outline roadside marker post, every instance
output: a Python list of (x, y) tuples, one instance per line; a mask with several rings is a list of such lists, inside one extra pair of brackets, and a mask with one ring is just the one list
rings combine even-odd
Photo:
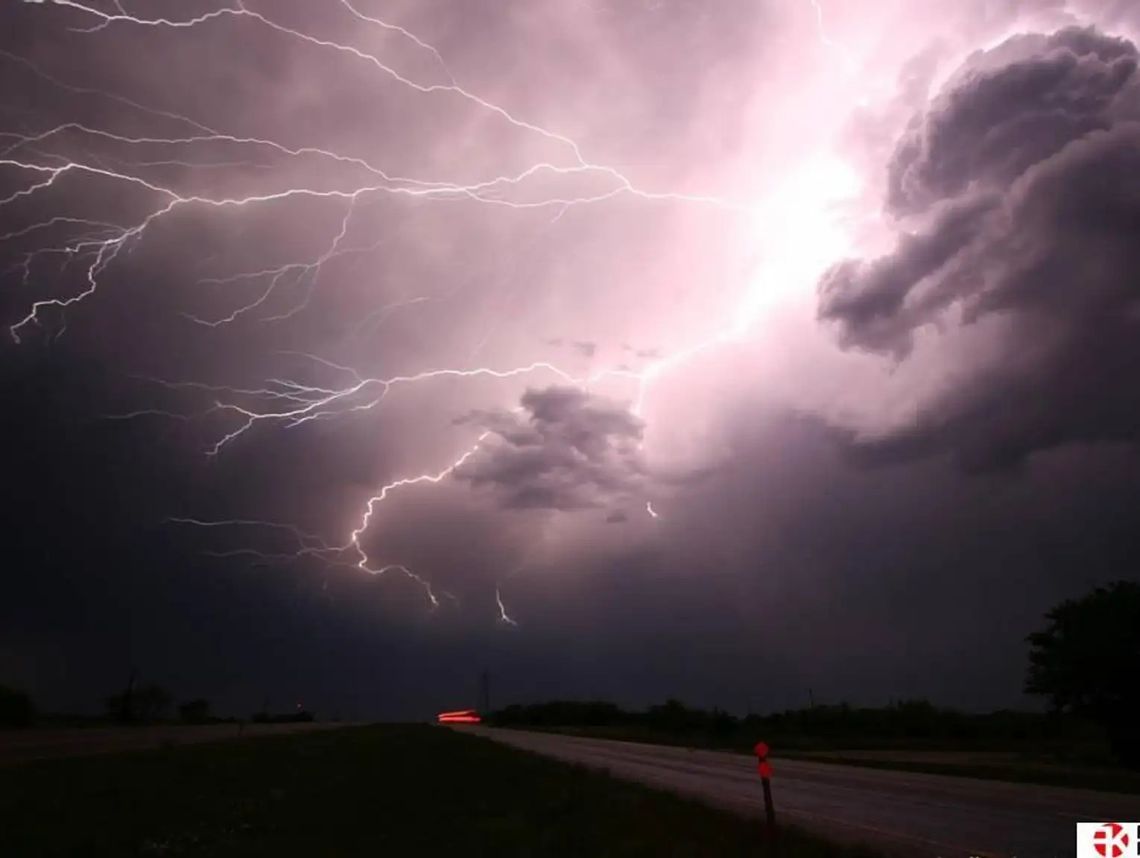
[(766, 822), (770, 835), (774, 835), (776, 828), (775, 814), (770, 781), (772, 774), (772, 766), (768, 760), (769, 748), (765, 742), (761, 741), (754, 746), (754, 752), (758, 759), (758, 772), (761, 779), (763, 791)]

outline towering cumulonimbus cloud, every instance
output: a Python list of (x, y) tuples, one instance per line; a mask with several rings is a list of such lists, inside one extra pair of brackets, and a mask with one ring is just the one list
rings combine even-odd
[(1134, 380), (1140, 368), (1140, 141), (1140, 80), (1134, 43), (1087, 28), (1066, 28), (1050, 35), (1018, 36), (968, 59), (921, 115), (914, 117), (890, 160), (887, 212), (895, 218), (898, 239), (891, 253), (868, 260), (845, 260), (829, 270), (820, 283), (819, 317), (836, 325), (843, 346), (891, 354), (905, 362), (919, 339), (941, 339), (964, 365), (972, 359), (964, 345), (956, 352), (955, 339), (971, 326), (992, 325), (992, 355), (923, 405), (914, 420), (859, 445), (864, 455), (890, 459), (949, 449), (970, 467), (988, 468), (1014, 464), (1033, 452), (1075, 442), (1140, 442), (1140, 400)]
[(945, 199), (966, 194), (971, 185), (1005, 186), (1070, 143), (1098, 129), (1105, 129), (1123, 117), (1121, 95), (1132, 82), (1137, 62), (1137, 48), (1126, 39), (1106, 35), (1089, 28), (1068, 28), (1049, 35), (1036, 34), (1015, 36), (991, 50), (973, 55), (951, 78), (925, 114), (915, 118), (897, 148), (887, 170), (890, 178), (889, 209), (896, 214), (917, 213)]

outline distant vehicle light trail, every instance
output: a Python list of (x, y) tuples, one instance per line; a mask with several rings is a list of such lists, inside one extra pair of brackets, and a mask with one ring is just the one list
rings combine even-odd
[(479, 724), (483, 722), (480, 715), (474, 710), (458, 710), (460, 711), (444, 712), (437, 714), (437, 724)]

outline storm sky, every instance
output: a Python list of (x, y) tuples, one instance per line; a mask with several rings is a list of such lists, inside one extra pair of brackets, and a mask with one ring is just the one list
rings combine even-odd
[(1024, 638), (1054, 602), (1137, 572), (1140, 555), (1140, 10), (1127, 0), (973, 0), (945, 5), (909, 0), (642, 0), (117, 2), (8, 2), (0, 14), (0, 409), (6, 506), (0, 620), (0, 682), (26, 687), (46, 708), (91, 710), (135, 669), (183, 697), (210, 697), (221, 712), (305, 706), (344, 717), (416, 717), (474, 703), (479, 671), (491, 671), (494, 703), (595, 695), (636, 707), (670, 696), (743, 713), (840, 700), (876, 705), (913, 696), (971, 709), (1023, 705)]

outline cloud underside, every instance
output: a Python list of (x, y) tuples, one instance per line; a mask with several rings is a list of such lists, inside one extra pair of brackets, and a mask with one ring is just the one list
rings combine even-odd
[(556, 387), (527, 391), (520, 400), (520, 408), (513, 411), (476, 411), (463, 420), (483, 427), (489, 433), (476, 453), (456, 471), (456, 478), (492, 495), (500, 506), (512, 509), (544, 509), (568, 511), (616, 505), (629, 500), (646, 482), (638, 451), (642, 433), (642, 422), (630, 412), (627, 405), (571, 387)]

